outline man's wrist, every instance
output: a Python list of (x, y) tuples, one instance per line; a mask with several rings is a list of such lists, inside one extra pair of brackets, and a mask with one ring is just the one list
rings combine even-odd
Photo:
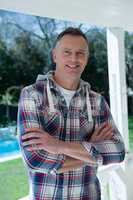
[(66, 142), (59, 140), (58, 144), (57, 145), (57, 150), (58, 154), (64, 154), (64, 151), (66, 147)]
[[(69, 142), (59, 141), (58, 151), (60, 155), (61, 154), (68, 155), (69, 157), (69, 154), (72, 150), (73, 146), (71, 142)], [(72, 143), (75, 144), (77, 143)]]

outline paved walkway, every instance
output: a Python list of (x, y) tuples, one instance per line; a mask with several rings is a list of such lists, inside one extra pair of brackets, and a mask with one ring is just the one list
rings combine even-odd
[(0, 163), (11, 160), (16, 159), (21, 157), (21, 153), (18, 153), (18, 154), (10, 156), (1, 157), (0, 159)]
[(17, 200), (29, 200), (28, 196), (24, 197), (20, 199)]

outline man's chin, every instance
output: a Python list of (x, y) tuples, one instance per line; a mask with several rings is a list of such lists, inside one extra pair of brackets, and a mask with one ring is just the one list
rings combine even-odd
[[(80, 79), (81, 75), (81, 73), (73, 71), (68, 71), (64, 73), (64, 79), (69, 79), (70, 81), (70, 79), (74, 81), (76, 81)], [(63, 74), (62, 75), (63, 77)]]

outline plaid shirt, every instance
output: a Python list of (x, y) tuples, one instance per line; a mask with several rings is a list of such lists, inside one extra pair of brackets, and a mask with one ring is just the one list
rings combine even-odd
[[(81, 142), (91, 156), (97, 160), (97, 164), (101, 159), (103, 164), (117, 163), (123, 161), (125, 153), (122, 138), (117, 129), (114, 123), (108, 106), (105, 100), (100, 94), (96, 93), (90, 89), (88, 84), (82, 80), (80, 81), (80, 85), (70, 103), (69, 110), (66, 104), (65, 100), (57, 86), (52, 78), (52, 73), (49, 73), (32, 85), (24, 88), (22, 91), (19, 104), (18, 117), (18, 129), (20, 137), (20, 144), (23, 156), (29, 173), (30, 185), (30, 199), (35, 200), (99, 200), (101, 199), (99, 182), (96, 174), (98, 165), (93, 166), (85, 163), (83, 167), (64, 173), (57, 174), (57, 170), (63, 165), (65, 159), (65, 155), (60, 154), (55, 155), (43, 150), (33, 151), (31, 152), (22, 147), (21, 136), (25, 133), (25, 128), (31, 128), (35, 127), (40, 128), (46, 131), (54, 137), (64, 141)], [(114, 134), (113, 138), (110, 140), (92, 144), (94, 143), (89, 142), (89, 137), (93, 134), (94, 130), (104, 122), (109, 122), (113, 125)], [(48, 79), (49, 81), (50, 91), (53, 99), (55, 112), (51, 112), (49, 106), (48, 93), (47, 89)], [(86, 91), (86, 87), (89, 93), (92, 116), (92, 121), (88, 120)]]

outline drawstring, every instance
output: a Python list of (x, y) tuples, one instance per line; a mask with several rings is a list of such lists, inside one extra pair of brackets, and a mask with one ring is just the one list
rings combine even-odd
[[(50, 112), (53, 112), (51, 113), (55, 112), (55, 111), (52, 95), (50, 90), (50, 86), (48, 78), (47, 80), (47, 90), (48, 100)], [(86, 100), (87, 108), (88, 118), (89, 122), (92, 122), (93, 121), (92, 114), (91, 106), (90, 101), (88, 89), (86, 86)]]
[(91, 106), (90, 101), (88, 89), (86, 86), (86, 100), (87, 108), (88, 118), (89, 122), (92, 122), (93, 121), (92, 114)]
[[(48, 98), (49, 110), (51, 114), (56, 112), (56, 110), (54, 106), (53, 99), (50, 89), (50, 86), (48, 78), (47, 80), (47, 94)], [(59, 128), (61, 125), (61, 115), (59, 115)]]
[(55, 110), (52, 96), (50, 89), (49, 81), (47, 78), (47, 93), (49, 106), (50, 112), (53, 112), (51, 113), (55, 112)]

